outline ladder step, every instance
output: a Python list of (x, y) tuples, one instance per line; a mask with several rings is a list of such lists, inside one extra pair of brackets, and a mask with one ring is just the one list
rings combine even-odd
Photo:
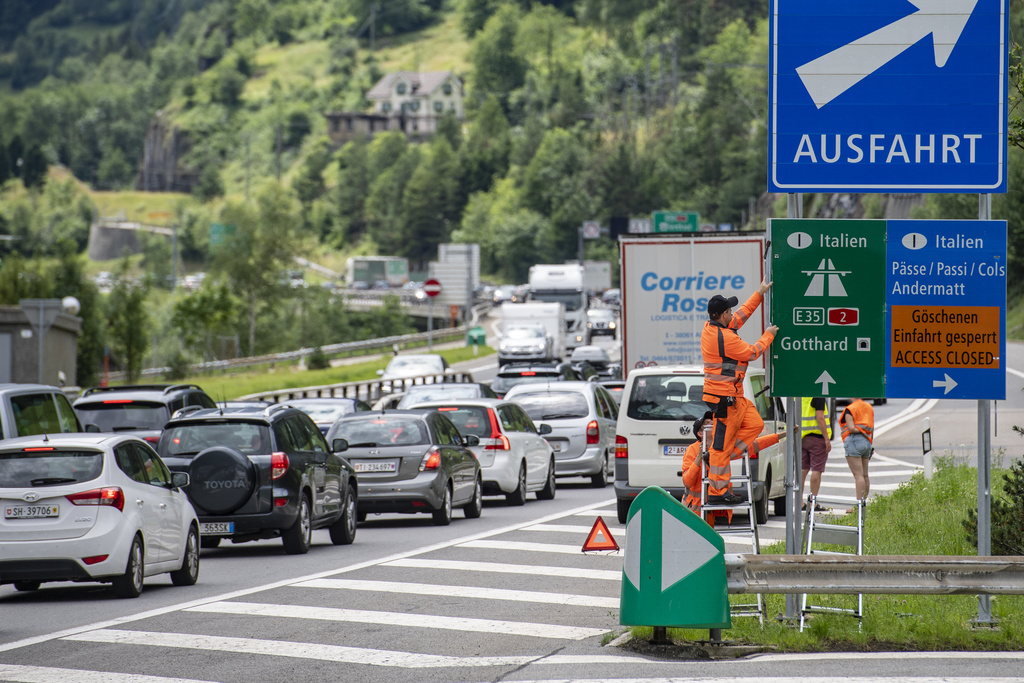
[(847, 553), (836, 551), (831, 551), (815, 549), (811, 549), (811, 550), (808, 554), (832, 555), (845, 556), (857, 556), (857, 553)]
[(723, 504), (703, 505), (702, 507), (704, 511), (731, 510), (736, 511), (746, 509), (750, 509), (752, 506), (748, 503), (739, 503), (741, 504), (729, 505)]

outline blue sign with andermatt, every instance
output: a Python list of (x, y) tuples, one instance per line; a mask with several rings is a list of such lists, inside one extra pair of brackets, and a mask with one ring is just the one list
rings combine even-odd
[(850, 191), (859, 192), (960, 192), (1001, 193), (1006, 191), (1007, 70), (1008, 0), (772, 0), (770, 18), (769, 191), (783, 192)]
[(887, 327), (885, 396), (899, 398), (1006, 399), (1005, 340), (1007, 226), (1006, 221), (929, 221), (891, 220), (887, 222), (887, 265), (886, 286)]

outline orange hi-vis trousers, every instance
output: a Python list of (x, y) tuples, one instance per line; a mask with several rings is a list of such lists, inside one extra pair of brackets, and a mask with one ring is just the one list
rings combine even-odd
[(764, 427), (764, 423), (753, 403), (744, 397), (736, 397), (734, 405), (725, 408), (725, 417), (720, 417), (722, 407), (715, 411), (713, 442), (709, 451), (709, 478), (712, 483), (708, 489), (708, 495), (722, 495), (731, 491), (731, 460), (741, 457), (749, 445), (753, 443)]

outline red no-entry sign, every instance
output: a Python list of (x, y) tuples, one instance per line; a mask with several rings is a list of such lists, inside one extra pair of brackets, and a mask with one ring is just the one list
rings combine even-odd
[(440, 294), (442, 290), (441, 284), (438, 280), (431, 278), (424, 281), (422, 289), (427, 296), (434, 297)]

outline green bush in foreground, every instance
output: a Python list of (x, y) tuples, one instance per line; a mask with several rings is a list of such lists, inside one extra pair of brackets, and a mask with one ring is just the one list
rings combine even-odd
[[(972, 630), (971, 623), (978, 615), (977, 596), (864, 595), (864, 621), (859, 631), (857, 619), (842, 615), (815, 614), (803, 633), (776, 620), (785, 613), (785, 595), (764, 595), (766, 621), (762, 629), (756, 618), (733, 618), (733, 628), (722, 633), (728, 641), (772, 646), (787, 651), (858, 650), (1019, 650), (1024, 648), (1024, 596), (992, 596), (992, 614), (998, 621), (998, 630)], [(950, 457), (939, 459), (934, 477), (927, 481), (920, 472), (890, 495), (877, 497), (868, 506), (865, 530), (865, 552), (870, 555), (976, 555), (963, 522), (977, 506), (976, 470)], [(813, 596), (812, 604), (847, 608), (856, 607), (856, 595)], [(708, 640), (708, 630), (669, 629), (669, 636), (679, 641)], [(993, 499), (1001, 495), (1005, 470), (993, 470)], [(778, 543), (762, 549), (763, 553), (784, 554), (784, 544)], [(650, 627), (634, 627), (633, 633), (636, 638), (650, 638)], [(754, 596), (730, 595), (732, 603), (749, 603)], [(1012, 472), (1022, 470), (1018, 462)]]
[[(1017, 461), (1011, 465), (1010, 470), (1003, 475), (1003, 496), (993, 496), (991, 503), (991, 551), (993, 555), (1024, 555), (1024, 461)], [(963, 524), (973, 545), (977, 546), (977, 510), (968, 510), (968, 518)]]

